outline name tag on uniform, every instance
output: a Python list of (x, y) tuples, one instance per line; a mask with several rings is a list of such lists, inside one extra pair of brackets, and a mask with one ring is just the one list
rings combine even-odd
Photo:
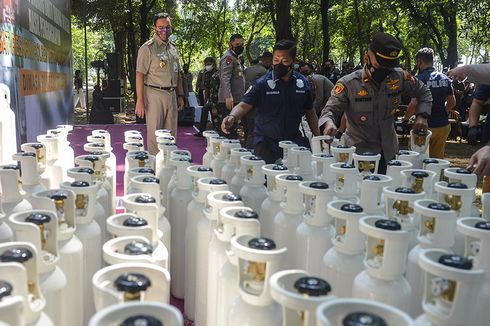
[(267, 90), (266, 95), (276, 95), (280, 94), (280, 91), (268, 91)]
[(296, 90), (296, 93), (300, 93), (304, 94), (305, 92), (305, 90)]
[(372, 97), (361, 97), (353, 99), (356, 101), (354, 102), (368, 102), (372, 101)]

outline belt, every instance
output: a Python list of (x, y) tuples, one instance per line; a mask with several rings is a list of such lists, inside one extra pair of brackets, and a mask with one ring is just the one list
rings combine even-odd
[(151, 85), (144, 83), (145, 86), (157, 89), (169, 91), (173, 91), (177, 88), (175, 87), (163, 87), (152, 85)]

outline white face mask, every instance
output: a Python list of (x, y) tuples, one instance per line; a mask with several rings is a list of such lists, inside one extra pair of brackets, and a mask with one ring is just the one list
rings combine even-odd
[(211, 65), (206, 65), (205, 67), (206, 71), (210, 72), (213, 68), (213, 66)]

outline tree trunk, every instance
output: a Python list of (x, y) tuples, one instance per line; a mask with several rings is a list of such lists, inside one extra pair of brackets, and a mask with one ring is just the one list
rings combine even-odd
[(153, 8), (155, 4), (156, 0), (150, 0), (148, 4), (148, 0), (142, 0), (140, 5), (139, 8), (140, 18), (139, 22), (140, 32), (140, 45), (144, 44), (150, 37), (150, 33), (151, 31), (149, 27), (148, 26), (148, 15), (149, 13)]
[(277, 27), (276, 32), (276, 42), (283, 39), (294, 40), (291, 28), (291, 0), (276, 0), (276, 19), (277, 19), (276, 23)]
[(329, 0), (321, 0), (320, 6), (321, 8), (322, 27), (323, 41), (323, 45), (322, 60), (321, 64), (322, 64), (329, 58), (330, 46), (329, 24), (329, 16), (328, 12), (329, 6)]
[(359, 54), (359, 59), (362, 63), (363, 53), (363, 42), (362, 29), (362, 25), (359, 10), (359, 2), (358, 0), (354, 0), (354, 8), (356, 23), (356, 27), (358, 40)]
[(443, 18), (444, 22), (445, 31), (448, 38), (447, 52), (447, 56), (446, 60), (445, 67), (453, 68), (457, 66), (458, 59), (457, 42), (457, 17), (456, 19), (457, 12), (456, 8), (446, 8), (440, 5), (440, 12)]
[(137, 49), (135, 34), (135, 31), (133, 23), (133, 13), (132, 0), (127, 0), (129, 10), (128, 11), (128, 18), (127, 35), (128, 39), (127, 56), (127, 60), (128, 78), (130, 83), (130, 87), (133, 92), (133, 96), (135, 103), (137, 99), (135, 80), (136, 69)]

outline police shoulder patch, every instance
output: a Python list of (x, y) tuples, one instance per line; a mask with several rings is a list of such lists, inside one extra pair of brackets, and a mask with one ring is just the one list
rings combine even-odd
[(337, 95), (343, 92), (345, 88), (345, 87), (342, 83), (338, 82), (337, 82), (334, 87), (333, 91), (334, 95)]
[(226, 64), (229, 65), (233, 62), (233, 57), (231, 56), (227, 56), (225, 60)]
[(404, 78), (405, 81), (409, 81), (411, 84), (415, 84), (416, 82), (415, 78), (413, 77), (411, 73), (405, 70), (403, 70)]

